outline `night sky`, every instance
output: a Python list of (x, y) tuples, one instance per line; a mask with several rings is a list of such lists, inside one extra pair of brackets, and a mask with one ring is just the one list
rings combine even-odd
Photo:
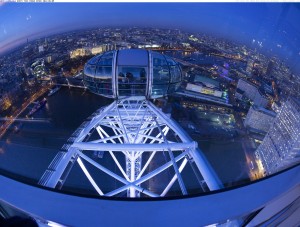
[[(23, 4), (13, 3), (0, 3), (0, 54), (25, 42), (28, 38), (30, 40), (56, 33), (82, 28), (86, 28), (100, 26), (136, 26), (166, 28), (177, 28), (185, 31), (199, 33), (205, 33), (243, 43), (276, 54), (287, 60), (294, 71), (300, 71), (300, 26), (300, 3), (290, 3), (286, 4), (282, 3), (40, 3), (27, 3)], [(262, 47), (259, 47), (259, 43), (262, 43)]]

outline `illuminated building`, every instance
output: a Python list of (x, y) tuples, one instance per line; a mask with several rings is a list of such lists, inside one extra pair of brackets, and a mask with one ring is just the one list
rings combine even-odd
[(89, 53), (90, 55), (90, 50), (86, 48), (79, 48), (70, 52), (70, 58), (75, 58), (88, 55)]
[(205, 87), (201, 85), (197, 85), (189, 83), (188, 83), (186, 87), (186, 91), (187, 90), (200, 93), (210, 95), (212, 95), (220, 98), (221, 96), (222, 98), (223, 92), (207, 87)]
[(35, 61), (31, 66), (31, 67), (33, 71), (33, 75), (35, 75), (37, 77), (41, 77), (46, 75), (46, 71), (44, 61), (44, 59), (39, 59)]
[(0, 99), (0, 109), (1, 111), (6, 110), (12, 105), (10, 104), (12, 104), (10, 99), (8, 95), (6, 94), (5, 94), (1, 96)]
[(274, 121), (269, 131), (265, 137), (262, 143), (257, 150), (256, 153), (262, 162), (262, 163), (267, 175), (270, 175), (286, 168), (296, 163), (300, 158), (300, 102), (295, 98), (290, 97), (283, 105), (280, 111)]
[(100, 47), (95, 47), (91, 49), (91, 52), (93, 55), (98, 54), (103, 52), (103, 50), (102, 46), (98, 46)]
[[(239, 79), (237, 86), (237, 90), (238, 89), (244, 92), (244, 96), (245, 96), (252, 101), (255, 105), (265, 107), (267, 106), (269, 102), (267, 98), (262, 93), (256, 85), (244, 79)], [(239, 94), (237, 94), (237, 97), (239, 97)]]
[(268, 132), (269, 129), (276, 115), (274, 112), (264, 109), (264, 108), (253, 105), (254, 106), (251, 106), (247, 114), (246, 118), (244, 122), (244, 126), (252, 130), (264, 133)]

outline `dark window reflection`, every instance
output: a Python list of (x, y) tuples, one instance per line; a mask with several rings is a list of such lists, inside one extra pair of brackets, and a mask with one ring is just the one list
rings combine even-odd
[(168, 64), (164, 56), (153, 53), (153, 84), (158, 84), (169, 83), (169, 81), (170, 77)]
[(132, 95), (141, 96), (145, 96), (146, 90), (147, 75), (146, 71), (146, 67), (125, 66), (120, 66), (118, 70), (118, 86), (119, 96), (134, 96)]

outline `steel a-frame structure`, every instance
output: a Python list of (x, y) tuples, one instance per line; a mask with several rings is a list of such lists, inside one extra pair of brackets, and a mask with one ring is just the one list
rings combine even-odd
[[(178, 181), (183, 196), (189, 193), (181, 173), (188, 163), (192, 163), (198, 170), (193, 173), (199, 172), (201, 176), (196, 178), (203, 183), (204, 180), (209, 190), (216, 190), (222, 188), (222, 184), (202, 153), (197, 147), (197, 143), (192, 140), (177, 123), (153, 104), (150, 100), (142, 99), (135, 97), (131, 97), (120, 100), (115, 100), (112, 104), (97, 111), (75, 131), (63, 148), (55, 157), (41, 178), (39, 184), (45, 186), (59, 189), (63, 186), (74, 163), (77, 162), (85, 175), (93, 187), (100, 196), (117, 196), (122, 193), (126, 192), (127, 197), (139, 197), (143, 194), (152, 197), (161, 197), (166, 196), (176, 181)], [(101, 188), (101, 183), (97, 183), (94, 179), (91, 172), (86, 168), (87, 162), (98, 170), (103, 172), (120, 182), (123, 185), (110, 191), (103, 191)], [(144, 183), (161, 173), (169, 168), (173, 169), (172, 171), (173, 177), (171, 177), (164, 182), (156, 182), (164, 186), (162, 191), (158, 193), (146, 187), (143, 187)], [(104, 166), (88, 155), (88, 152), (96, 152), (109, 153), (118, 168), (118, 173), (114, 170)], [(163, 152), (167, 158), (164, 164), (150, 168), (149, 167), (154, 161), (154, 157), (161, 152)], [(124, 156), (125, 164), (118, 158), (116, 154)]]

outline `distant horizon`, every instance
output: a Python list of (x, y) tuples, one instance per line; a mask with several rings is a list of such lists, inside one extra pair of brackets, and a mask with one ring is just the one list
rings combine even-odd
[(73, 31), (107, 27), (137, 27), (141, 28), (150, 27), (162, 29), (175, 29), (196, 34), (201, 33), (220, 38), (252, 48), (260, 43), (259, 53), (269, 53), (273, 56), (277, 56), (289, 65), (294, 72), (300, 72), (300, 32), (300, 4), (294, 3), (50, 3), (37, 3), (31, 4), (5, 3), (0, 6), (0, 57), (25, 44), (28, 38), (32, 40)]
[(183, 29), (175, 28), (155, 27), (150, 27), (134, 25), (130, 25), (126, 26), (125, 25), (121, 26), (96, 26), (92, 27), (78, 28), (70, 30), (58, 31), (41, 34), (33, 34), (30, 36), (25, 36), (20, 38), (19, 40), (23, 40), (23, 42), (16, 46), (6, 50), (2, 52), (0, 52), (0, 56), (3, 56), (11, 52), (12, 52), (26, 44), (28, 39), (28, 43), (36, 41), (40, 39), (47, 38), (53, 36), (57, 36), (69, 33), (80, 31), (91, 30), (102, 29), (106, 29), (129, 28), (150, 29), (180, 30), (182, 32), (186, 33), (190, 33), (194, 35), (199, 34), (201, 34), (213, 37), (219, 39), (224, 39), (231, 42), (238, 43), (248, 46), (250, 49), (250, 46), (244, 43), (228, 39), (229, 38), (223, 37), (213, 36), (213, 34), (206, 33), (204, 32), (200, 32), (200, 31), (196, 33), (195, 32), (187, 31)]
[[(195, 35), (200, 34), (212, 37), (218, 39), (223, 39), (227, 41), (232, 43), (246, 46), (249, 49), (253, 50), (256, 48), (251, 47), (251, 43), (249, 46), (249, 44), (229, 39), (225, 37), (212, 36), (214, 35), (202, 32), (195, 33), (181, 29), (175, 28), (171, 28), (149, 27), (132, 25), (128, 25), (130, 26), (108, 26), (94, 27), (80, 28), (58, 32), (50, 33), (47, 35), (43, 34), (41, 35), (37, 35), (30, 38), (28, 37), (23, 37), (24, 42), (19, 44), (19, 45), (7, 50), (6, 51), (2, 53), (0, 51), (0, 57), (11, 54), (21, 48), (27, 44), (27, 40), (28, 38), (28, 43), (35, 42), (41, 39), (42, 39), (54, 36), (59, 36), (65, 34), (81, 31), (103, 29), (131, 28), (148, 29), (155, 29), (176, 30), (180, 30), (181, 32), (194, 34)], [(272, 57), (277, 57), (281, 60), (287, 64), (289, 64), (277, 54), (273, 53), (266, 53), (269, 51), (260, 49), (258, 52), (267, 56), (271, 58)], [(292, 73), (297, 74), (299, 74), (300, 77), (300, 71), (297, 71)]]

